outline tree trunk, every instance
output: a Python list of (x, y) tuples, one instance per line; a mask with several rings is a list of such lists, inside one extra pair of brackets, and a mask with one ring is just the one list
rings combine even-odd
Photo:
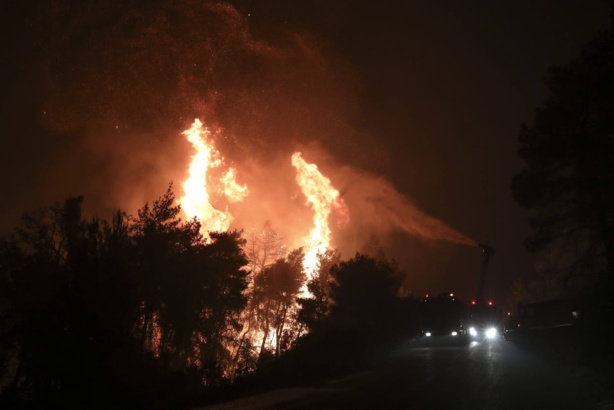
[(144, 316), (143, 320), (143, 324), (141, 329), (140, 342), (142, 348), (142, 352), (144, 353), (146, 349), (147, 335), (148, 331), (149, 323), (151, 319), (151, 315), (148, 311)]
[(270, 307), (270, 297), (267, 301), (265, 313), (265, 319), (264, 334), (261, 345), (260, 354), (261, 355), (263, 354), (265, 347), (266, 341), (268, 337), (270, 324), (269, 325)]
[(285, 305), (283, 311), (283, 316), (281, 317), (280, 324), (276, 332), (276, 356), (279, 356), (280, 352), (280, 348), (281, 338), (283, 333), (283, 329), (285, 325), (285, 320), (287, 315), (288, 307), (289, 306)]

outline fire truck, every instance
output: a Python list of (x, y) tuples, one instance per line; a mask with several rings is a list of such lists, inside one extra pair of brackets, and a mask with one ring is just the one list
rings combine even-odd
[(490, 259), (494, 253), (494, 248), (484, 244), (479, 244), (479, 248), (483, 251), (484, 256), (477, 294), (477, 298), (469, 303), (464, 303), (455, 297), (453, 293), (443, 293), (435, 297), (425, 296), (421, 314), (422, 320), (422, 333), (426, 338), (437, 336), (449, 336), (462, 338), (467, 336), (474, 340), (495, 339), (504, 334), (503, 311), (491, 301), (487, 301), (484, 297), (484, 293), (486, 274)]
[(504, 333), (502, 309), (494, 305), (493, 301), (483, 302), (473, 301), (466, 303), (460, 300), (451, 293), (443, 293), (437, 296), (426, 295), (422, 303), (421, 318), (422, 335), (427, 338), (435, 338), (443, 336), (454, 337), (461, 339), (469, 337), (473, 340), (490, 340), (498, 338)]
[(504, 325), (502, 309), (497, 306), (491, 301), (486, 302), (473, 300), (467, 307), (464, 321), (467, 328), (467, 334), (473, 339), (495, 339), (504, 334)]
[(471, 338), (475, 339), (479, 338), (484, 339), (494, 339), (499, 337), (504, 334), (504, 325), (502, 309), (497, 306), (491, 301), (486, 301), (484, 297), (486, 274), (490, 259), (495, 251), (491, 246), (484, 244), (478, 244), (479, 248), (483, 251), (483, 260), (482, 267), (476, 300), (473, 300), (467, 307), (464, 320), (467, 329), (467, 333)]
[(465, 335), (465, 329), (462, 321), (464, 310), (464, 304), (455, 297), (453, 293), (443, 293), (434, 297), (426, 295), (423, 302), (421, 312), (421, 321), (422, 333), (424, 337), (449, 336), (455, 337)]

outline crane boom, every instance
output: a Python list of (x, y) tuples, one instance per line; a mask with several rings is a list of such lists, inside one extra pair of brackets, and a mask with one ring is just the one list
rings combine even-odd
[(483, 252), (483, 262), (482, 267), (478, 289), (477, 294), (477, 298), (476, 298), (479, 303), (484, 303), (484, 293), (486, 277), (487, 270), (490, 259), (495, 252), (494, 248), (488, 245), (484, 244), (478, 244), (478, 246)]

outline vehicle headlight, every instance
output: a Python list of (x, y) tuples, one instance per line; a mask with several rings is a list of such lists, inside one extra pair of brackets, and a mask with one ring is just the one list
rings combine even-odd
[(469, 334), (472, 336), (477, 336), (477, 332), (475, 328), (474, 327), (470, 327), (469, 330)]
[(488, 330), (486, 332), (486, 337), (489, 338), (495, 338), (497, 334), (497, 332), (496, 328), (488, 328)]
[(458, 333), (455, 331), (454, 331), (450, 334), (453, 336), (457, 336)]
[(427, 332), (426, 331), (425, 336), (430, 337), (431, 336), (431, 332)]

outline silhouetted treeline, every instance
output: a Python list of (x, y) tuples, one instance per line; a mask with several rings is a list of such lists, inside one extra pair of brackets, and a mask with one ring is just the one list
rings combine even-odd
[(591, 363), (611, 373), (614, 359), (614, 331), (611, 325), (614, 314), (614, 193), (614, 64), (614, 32), (611, 28), (596, 35), (582, 50), (580, 56), (565, 65), (551, 68), (546, 79), (549, 95), (542, 107), (537, 110), (532, 124), (523, 126), (519, 137), (520, 147), (518, 153), (525, 166), (514, 178), (511, 186), (513, 195), (520, 205), (529, 210), (533, 235), (526, 240), (527, 248), (541, 257), (537, 276), (527, 285), (517, 281), (512, 290), (511, 303), (538, 302), (551, 299), (572, 298), (579, 301), (580, 353)]
[[(312, 297), (303, 293), (302, 249), (287, 252), (270, 226), (243, 239), (240, 232), (211, 233), (207, 239), (201, 235), (198, 220), (182, 221), (171, 188), (160, 199), (141, 208), (135, 218), (118, 211), (110, 221), (83, 218), (81, 196), (26, 215), (13, 235), (0, 239), (0, 405), (27, 405), (83, 407), (106, 407), (119, 404), (134, 407), (180, 407), (208, 401), (233, 383), (254, 388), (326, 376), (331, 369), (341, 371), (366, 362), (378, 347), (412, 331), (410, 310), (398, 296), (402, 277), (393, 264), (360, 255), (343, 262), (335, 251), (321, 256), (318, 272), (308, 284)], [(283, 374), (293, 374), (285, 382)]]

